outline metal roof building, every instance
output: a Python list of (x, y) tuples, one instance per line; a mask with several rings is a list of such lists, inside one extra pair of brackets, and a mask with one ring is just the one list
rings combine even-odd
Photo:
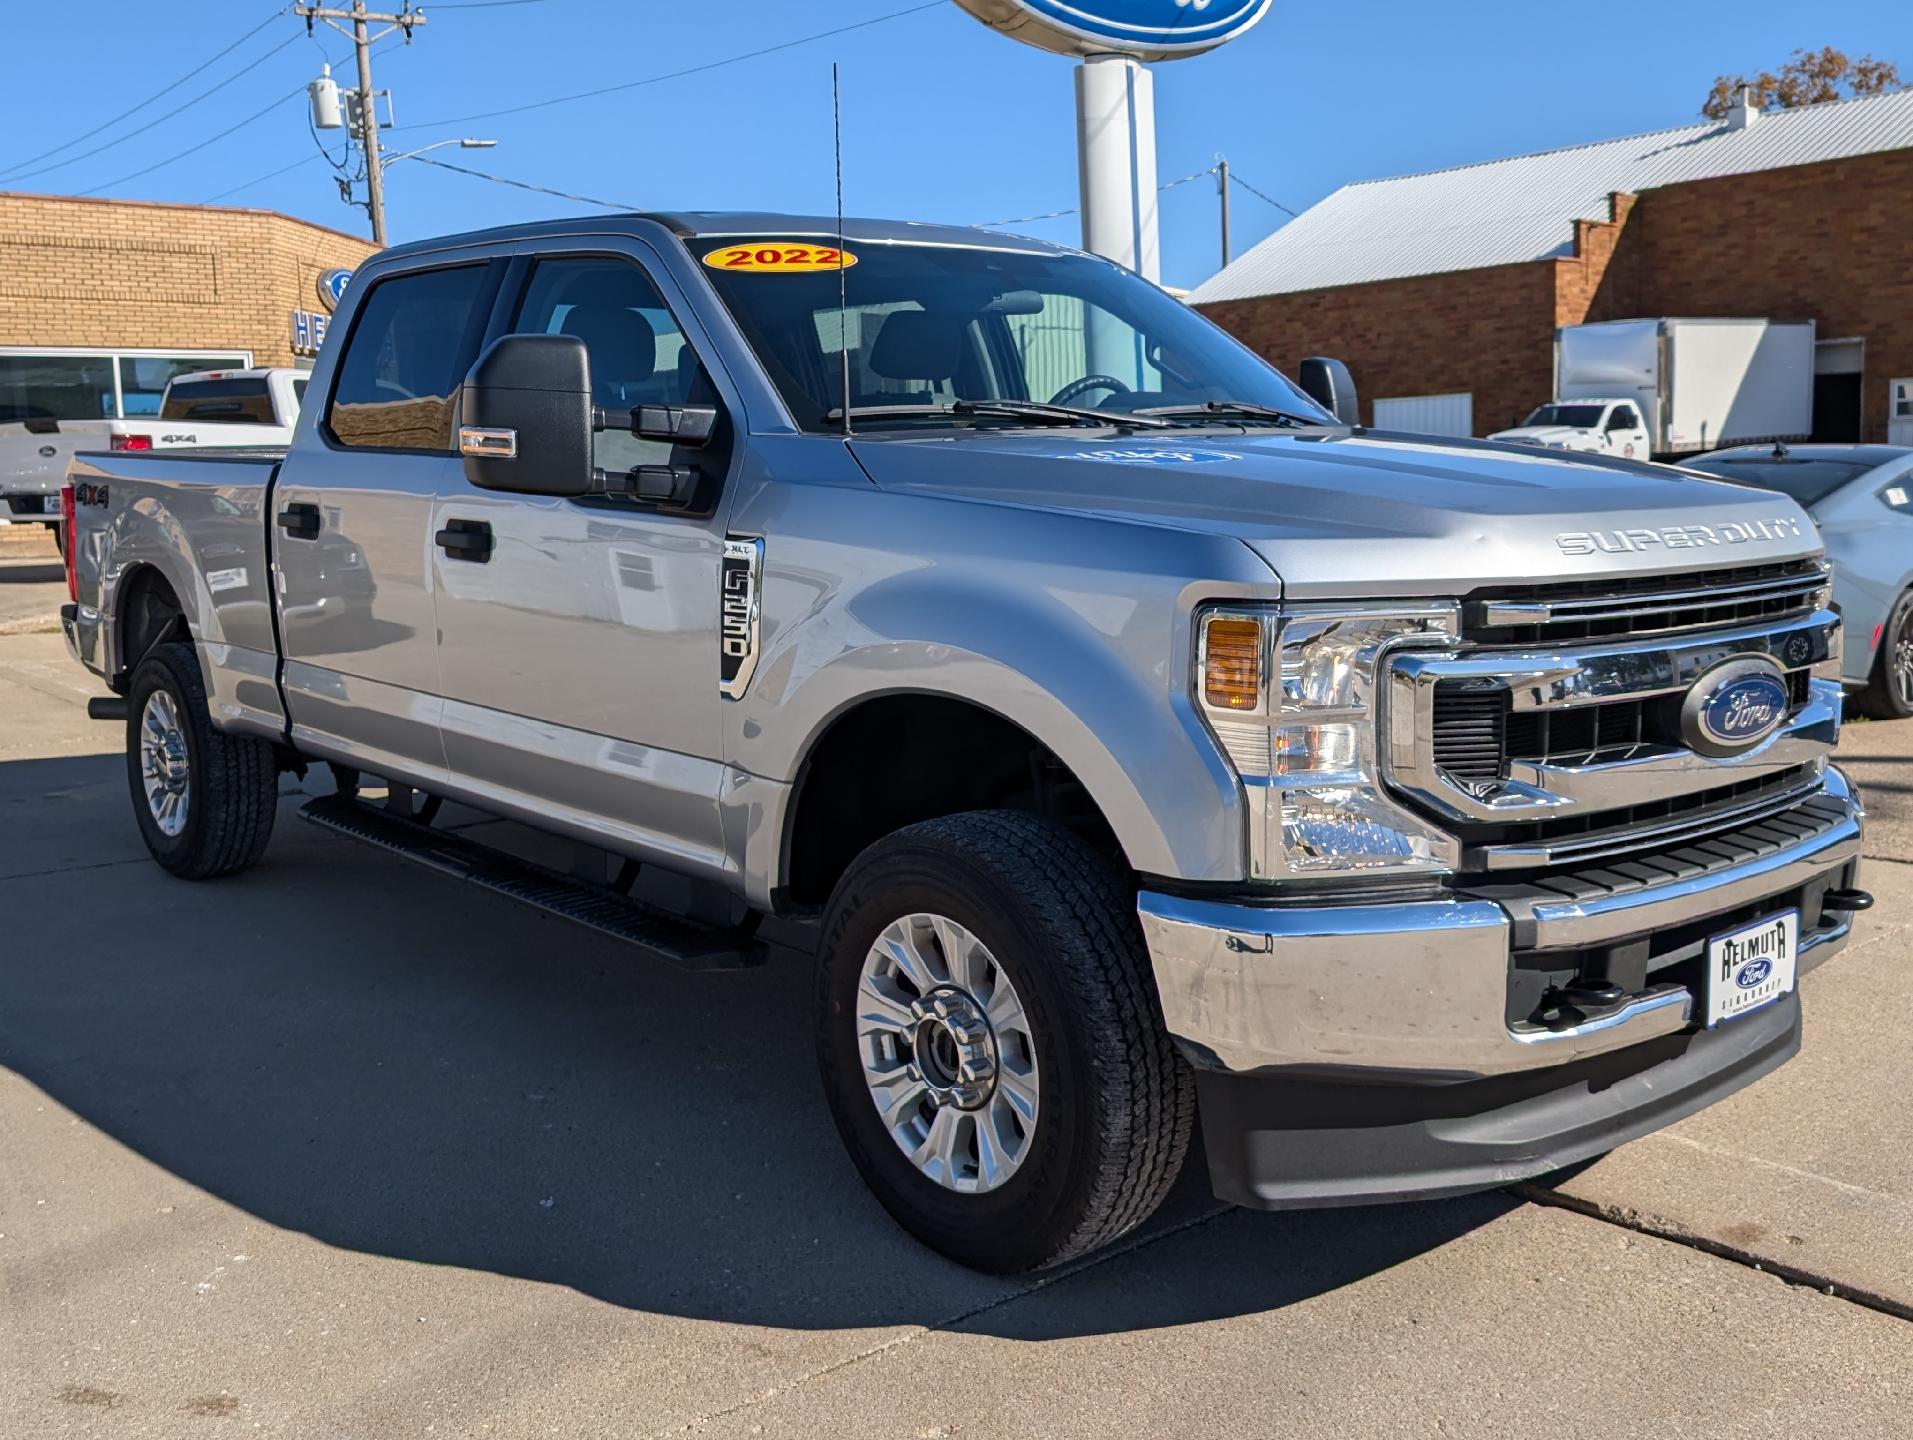
[(1569, 256), (1574, 243), (1573, 219), (1607, 220), (1609, 194), (1804, 165), (1913, 147), (1913, 93), (1909, 91), (1761, 114), (1751, 123), (1714, 122), (1459, 167), (1345, 186), (1275, 232), (1195, 290), (1191, 301), (1198, 304)]
[(1263, 241), (1195, 290), (1190, 302), (1287, 371), (1309, 354), (1339, 354), (1352, 368), (1372, 424), (1481, 436), (1512, 425), (1553, 394), (1556, 340), (1562, 326), (1667, 316), (1813, 322), (1817, 340), (1811, 386), (1815, 439), (1913, 440), (1913, 163), (1913, 89), (1765, 114), (1743, 103), (1727, 120), (1343, 187)]

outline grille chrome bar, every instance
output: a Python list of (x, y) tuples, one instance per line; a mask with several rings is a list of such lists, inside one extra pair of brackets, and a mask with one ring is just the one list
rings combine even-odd
[(1819, 608), (1831, 571), (1823, 560), (1809, 559), (1719, 572), (1697, 584), (1694, 574), (1665, 577), (1660, 589), (1651, 580), (1597, 590), (1576, 584), (1538, 586), (1531, 593), (1468, 600), (1463, 609), (1470, 639), (1492, 644), (1537, 644), (1554, 640), (1577, 643), (1600, 639), (1699, 630), (1715, 625), (1773, 620)]
[(1464, 852), (1463, 870), (1500, 871), (1538, 869), (1550, 866), (1612, 860), (1651, 849), (1707, 837), (1724, 828), (1753, 825), (1794, 808), (1823, 787), (1817, 772), (1811, 779), (1778, 792), (1741, 803), (1707, 807), (1644, 825), (1632, 825), (1541, 842), (1470, 847)]

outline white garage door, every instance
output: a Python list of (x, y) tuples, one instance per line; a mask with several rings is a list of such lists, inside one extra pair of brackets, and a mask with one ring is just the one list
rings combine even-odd
[(1375, 399), (1374, 404), (1374, 428), (1423, 434), (1466, 437), (1474, 435), (1471, 392)]

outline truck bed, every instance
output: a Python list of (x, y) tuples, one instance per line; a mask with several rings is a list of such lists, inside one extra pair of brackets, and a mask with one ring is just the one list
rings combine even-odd
[(284, 721), (276, 683), (277, 661), (271, 595), (270, 500), (283, 449), (81, 453), (72, 462), (68, 480), (75, 488), (73, 552), (82, 658), (116, 688), (140, 655), (133, 653), (139, 622), (133, 606), (139, 587), (162, 581), (177, 598), (198, 648), (216, 716), (223, 721), (276, 730)]

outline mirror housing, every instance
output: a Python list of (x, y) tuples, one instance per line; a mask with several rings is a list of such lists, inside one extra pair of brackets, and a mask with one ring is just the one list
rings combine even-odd
[(1298, 379), (1301, 390), (1332, 413), (1342, 424), (1354, 427), (1361, 424), (1357, 391), (1348, 366), (1338, 358), (1312, 355), (1301, 362)]
[(640, 405), (631, 412), (631, 430), (638, 438), (686, 447), (702, 447), (710, 441), (717, 427), (718, 411), (714, 406), (682, 406)]
[(576, 497), (593, 493), (593, 420), (588, 357), (583, 340), (568, 335), (508, 334), (493, 342), (474, 363), (461, 386), (458, 443), (468, 481), (478, 488), (528, 494)]

